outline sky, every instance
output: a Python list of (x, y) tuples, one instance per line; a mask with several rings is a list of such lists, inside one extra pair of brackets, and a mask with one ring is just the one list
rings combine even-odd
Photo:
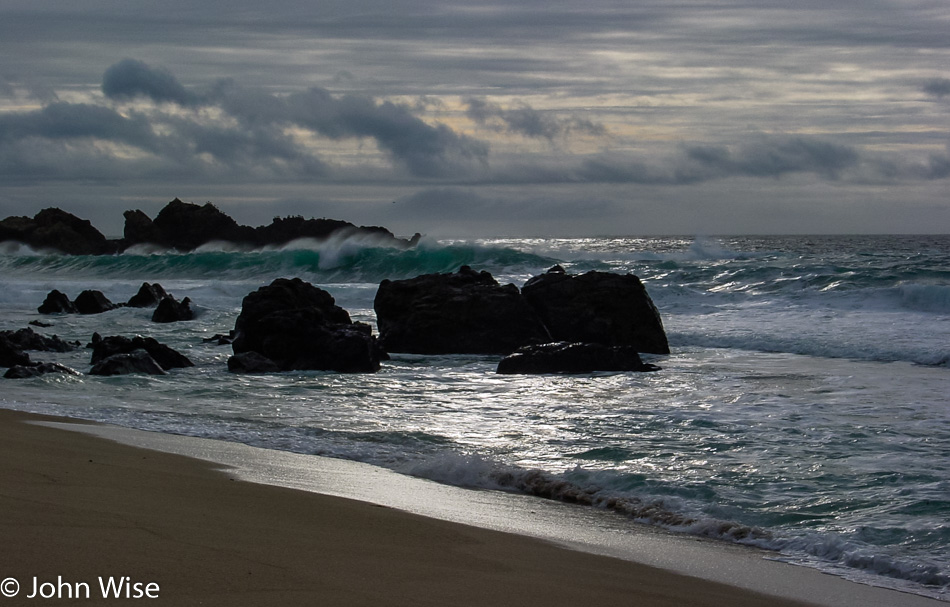
[(56, 206), (89, 220), (108, 236), (121, 236), (124, 210), (141, 209), (152, 217), (172, 198), (215, 205), (242, 223), (261, 226), (276, 216), (328, 217), (438, 237), (649, 235), (653, 234), (950, 233), (950, 3), (944, 0), (618, 0), (489, 2), (481, 0), (164, 0), (160, 4), (125, 0), (0, 0), (0, 218)]

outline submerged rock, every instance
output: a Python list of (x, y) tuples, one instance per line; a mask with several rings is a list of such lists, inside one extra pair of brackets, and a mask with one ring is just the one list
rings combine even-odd
[(166, 370), (143, 349), (136, 349), (131, 352), (111, 355), (96, 363), (89, 372), (92, 375), (98, 375), (107, 376), (137, 373), (155, 375), (167, 375)]
[(501, 360), (497, 368), (498, 374), (586, 374), (598, 371), (619, 372), (644, 372), (660, 370), (657, 366), (643, 362), (635, 349), (628, 346), (606, 346), (602, 344), (585, 343), (555, 342), (551, 343), (524, 346)]
[(71, 375), (81, 375), (79, 372), (60, 364), (44, 362), (30, 365), (17, 365), (12, 367), (4, 374), (4, 378), (9, 379), (24, 379), (52, 373), (57, 373)]
[(424, 354), (506, 354), (527, 343), (549, 341), (550, 337), (538, 316), (530, 307), (514, 285), (500, 285), (487, 271), (477, 272), (464, 265), (458, 272), (450, 274), (428, 274), (405, 280), (384, 280), (379, 286), (374, 302), (381, 342), (385, 351)]
[(235, 355), (251, 352), (255, 352), (274, 362), (280, 370), (326, 370), (342, 372), (376, 372), (384, 356), (369, 325), (352, 322), (347, 312), (337, 305), (329, 293), (299, 279), (275, 279), (270, 285), (262, 287), (244, 298), (241, 313), (236, 321), (232, 346)]
[(631, 274), (619, 274), (593, 271), (580, 275), (568, 274), (558, 265), (544, 274), (531, 278), (522, 288), (523, 295), (545, 324), (555, 341), (599, 343), (607, 345), (630, 346), (640, 352), (663, 354), (670, 354), (669, 346), (658, 310), (638, 277)]

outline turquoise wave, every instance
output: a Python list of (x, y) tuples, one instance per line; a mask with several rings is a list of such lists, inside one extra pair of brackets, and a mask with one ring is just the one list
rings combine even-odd
[(407, 278), (427, 273), (457, 271), (460, 266), (468, 265), (480, 270), (488, 270), (497, 276), (537, 272), (558, 262), (554, 259), (509, 248), (496, 248), (477, 245), (423, 246), (407, 250), (383, 247), (348, 246), (345, 242), (336, 246), (316, 246), (312, 248), (286, 248), (278, 250), (230, 251), (200, 251), (188, 253), (167, 252), (144, 254), (127, 253), (111, 256), (76, 256), (29, 254), (0, 255), (0, 275), (31, 277), (41, 276), (78, 278), (87, 277), (106, 277), (117, 280), (198, 279), (220, 279), (243, 280), (261, 277), (296, 276), (321, 282), (377, 282), (381, 280)]

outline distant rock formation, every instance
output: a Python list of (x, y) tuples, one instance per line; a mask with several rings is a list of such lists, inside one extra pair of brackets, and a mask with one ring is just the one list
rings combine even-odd
[(0, 241), (16, 241), (40, 249), (54, 249), (68, 254), (81, 255), (98, 255), (115, 253), (117, 249), (116, 242), (108, 240), (88, 221), (56, 208), (43, 209), (33, 217), (13, 216), (0, 220)]
[(658, 310), (638, 277), (634, 275), (592, 271), (579, 275), (566, 274), (558, 265), (547, 272), (527, 280), (521, 291), (527, 301), (538, 314), (556, 341), (597, 343), (612, 346), (631, 346), (638, 352), (662, 354), (670, 354), (668, 342)]
[(238, 360), (228, 362), (231, 371), (242, 371), (252, 363), (256, 373), (268, 365), (258, 358), (240, 357), (243, 353), (254, 352), (272, 361), (278, 370), (325, 370), (343, 372), (374, 372), (380, 369), (380, 360), (385, 358), (369, 325), (352, 322), (347, 312), (337, 305), (329, 293), (299, 279), (275, 279), (271, 284), (251, 293), (244, 298), (241, 313), (235, 323), (235, 337), (232, 344), (233, 351)]
[(606, 346), (602, 344), (586, 343), (555, 342), (544, 344), (524, 346), (501, 360), (497, 368), (498, 374), (588, 374), (596, 371), (619, 372), (644, 372), (660, 370), (657, 366), (643, 362), (634, 348), (627, 346)]
[(117, 240), (106, 239), (90, 222), (57, 208), (44, 209), (31, 218), (23, 216), (11, 216), (0, 221), (0, 241), (16, 241), (36, 248), (57, 250), (66, 254), (83, 255), (115, 254), (136, 245), (151, 244), (183, 251), (190, 251), (212, 241), (223, 241), (254, 247), (285, 244), (300, 238), (324, 239), (333, 236), (363, 235), (377, 237), (384, 245), (408, 248), (416, 245), (421, 236), (417, 233), (410, 239), (399, 239), (385, 228), (377, 226), (358, 226), (345, 221), (329, 219), (305, 219), (299, 216), (275, 219), (268, 226), (252, 227), (241, 225), (210, 202), (203, 205), (184, 202), (176, 198), (164, 207), (153, 220), (141, 210), (129, 210), (125, 212), (124, 238)]
[(507, 354), (527, 343), (550, 341), (550, 336), (538, 316), (528, 305), (515, 285), (501, 285), (486, 271), (478, 272), (464, 265), (458, 272), (449, 274), (428, 274), (405, 280), (384, 280), (379, 286), (374, 302), (382, 346), (388, 352), (427, 354)]

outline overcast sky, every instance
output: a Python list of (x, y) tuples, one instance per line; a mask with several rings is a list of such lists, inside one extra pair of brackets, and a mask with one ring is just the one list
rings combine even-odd
[(439, 236), (498, 236), (875, 232), (950, 232), (950, 4), (945, 0), (621, 0), (486, 2), (478, 0), (251, 0), (134, 2), (126, 0), (0, 0), (0, 216), (33, 214), (52, 205), (89, 219), (107, 235), (121, 235), (123, 210), (138, 208), (153, 216), (171, 198), (213, 203), (243, 223), (261, 225), (277, 215), (324, 216)]

